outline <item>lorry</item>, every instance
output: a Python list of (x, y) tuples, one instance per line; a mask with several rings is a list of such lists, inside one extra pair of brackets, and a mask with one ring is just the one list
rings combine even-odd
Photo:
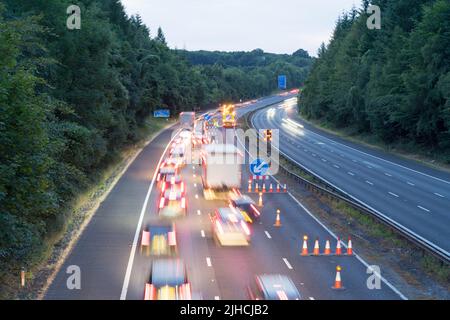
[(232, 104), (224, 104), (222, 108), (222, 126), (225, 128), (232, 128), (236, 127), (236, 115), (235, 106)]
[(183, 129), (187, 129), (192, 131), (194, 126), (195, 120), (195, 112), (181, 112), (179, 116), (180, 127)]
[(240, 188), (241, 184), (241, 166), (243, 157), (238, 148), (231, 144), (209, 144), (203, 146), (201, 158), (202, 170), (202, 180), (204, 196), (206, 200), (220, 199), (227, 200), (231, 190)]

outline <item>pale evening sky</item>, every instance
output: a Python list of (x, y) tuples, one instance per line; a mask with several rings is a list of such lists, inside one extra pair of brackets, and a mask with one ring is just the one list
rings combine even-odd
[(267, 52), (280, 53), (291, 53), (300, 48), (307, 50), (310, 54), (315, 56), (319, 47), (322, 42), (328, 42), (338, 16), (344, 11), (350, 10), (354, 4), (359, 9), (362, 0), (232, 0), (121, 0), (128, 15), (139, 14), (144, 22), (151, 30), (151, 35), (155, 36), (157, 28), (161, 25), (170, 47), (191, 50), (248, 51), (259, 48)]

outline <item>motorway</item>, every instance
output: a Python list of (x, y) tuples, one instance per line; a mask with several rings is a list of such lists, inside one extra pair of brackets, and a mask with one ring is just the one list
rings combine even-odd
[(320, 177), (350, 197), (371, 208), (433, 246), (449, 257), (450, 245), (450, 174), (429, 168), (412, 161), (405, 160), (388, 154), (353, 144), (316, 129), (303, 121), (297, 115), (296, 98), (270, 108), (261, 109), (254, 114), (252, 121), (254, 127), (260, 129), (279, 129), (280, 143), (279, 148), (282, 153)]
[[(261, 220), (251, 226), (252, 240), (249, 247), (219, 247), (212, 238), (209, 214), (216, 208), (226, 206), (226, 201), (206, 201), (203, 196), (201, 180), (201, 166), (189, 164), (180, 172), (186, 185), (187, 217), (175, 221), (177, 234), (178, 254), (185, 262), (194, 297), (204, 299), (248, 299), (245, 288), (257, 274), (268, 273), (282, 274), (290, 277), (305, 300), (322, 299), (400, 299), (405, 298), (395, 287), (383, 279), (381, 288), (372, 290), (367, 287), (367, 263), (358, 256), (300, 256), (303, 235), (309, 235), (308, 245), (311, 251), (314, 239), (319, 238), (322, 252), (325, 239), (331, 240), (333, 252), (337, 237), (330, 231), (301, 203), (289, 193), (264, 194)], [(164, 131), (151, 142), (134, 161), (99, 208), (60, 269), (45, 295), (45, 299), (116, 299), (143, 300), (144, 287), (149, 277), (152, 258), (142, 254), (139, 249), (140, 234), (145, 226), (156, 219), (159, 194), (155, 184), (156, 173), (160, 162), (166, 157), (172, 134), (178, 128), (174, 127)], [(68, 290), (66, 282), (70, 275), (65, 272), (70, 265), (79, 266), (81, 271), (81, 289)], [(274, 96), (262, 99), (239, 110), (238, 115), (280, 102), (287, 97)], [(342, 266), (342, 278), (345, 290), (335, 290), (331, 288), (335, 279), (337, 265)], [(242, 194), (246, 191), (249, 174), (247, 165), (243, 165)], [(276, 209), (281, 211), (281, 227), (274, 227)], [(277, 176), (266, 182), (276, 184)], [(353, 243), (357, 254), (358, 243)], [(347, 235), (338, 235), (345, 240)]]

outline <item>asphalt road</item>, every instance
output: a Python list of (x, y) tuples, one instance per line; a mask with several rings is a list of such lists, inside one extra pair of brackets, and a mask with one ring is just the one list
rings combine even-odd
[[(298, 118), (295, 105), (280, 105), (270, 108), (266, 108), (256, 112), (252, 120), (255, 127), (261, 129), (279, 129), (280, 135), (280, 151), (285, 154), (355, 199), (365, 204), (409, 230), (438, 248), (448, 256), (450, 248), (450, 174), (429, 168), (412, 161), (410, 161), (354, 144), (320, 131), (303, 122)], [(304, 127), (285, 120), (290, 119)]]
[[(246, 285), (251, 282), (256, 274), (267, 273), (285, 274), (291, 277), (304, 299), (402, 299), (401, 294), (389, 284), (383, 281), (380, 289), (369, 290), (366, 283), (368, 277), (365, 263), (357, 256), (305, 256), (300, 256), (302, 236), (308, 234), (310, 251), (317, 236), (320, 240), (322, 251), (325, 239), (330, 239), (333, 247), (337, 243), (333, 236), (313, 215), (288, 193), (265, 195), (261, 220), (252, 226), (252, 239), (250, 247), (220, 247), (212, 240), (211, 225), (208, 214), (216, 208), (227, 205), (222, 201), (208, 201), (203, 198), (200, 167), (188, 164), (181, 173), (186, 184), (188, 213), (186, 217), (175, 221), (178, 241), (178, 254), (186, 263), (188, 276), (195, 296), (204, 299), (246, 299)], [(157, 207), (159, 192), (152, 182), (158, 164), (170, 140), (171, 130), (166, 130), (143, 150), (102, 204), (61, 268), (45, 296), (46, 299), (123, 299), (142, 300), (145, 284), (148, 280), (152, 258), (141, 254), (139, 247), (139, 236), (144, 226), (157, 220)], [(67, 278), (66, 267), (77, 264), (81, 270), (81, 290), (69, 290), (66, 284)], [(343, 266), (342, 278), (346, 290), (332, 290), (337, 265)], [(281, 101), (279, 96), (261, 100), (245, 109), (251, 110)], [(276, 208), (281, 210), (281, 228), (274, 227)], [(243, 181), (242, 190), (246, 190), (248, 177), (248, 166), (243, 166)], [(356, 241), (353, 245), (356, 253), (358, 245)]]

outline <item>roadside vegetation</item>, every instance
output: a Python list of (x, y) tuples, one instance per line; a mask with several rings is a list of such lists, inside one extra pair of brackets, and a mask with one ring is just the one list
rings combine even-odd
[[(446, 0), (364, 0), (361, 11), (356, 9), (344, 14), (338, 19), (331, 42), (327, 46), (322, 45), (299, 100), (299, 113), (307, 119), (323, 124), (329, 128), (345, 129), (346, 133), (354, 136), (371, 137), (386, 148), (393, 147), (425, 155), (450, 165), (450, 2)], [(381, 30), (369, 30), (366, 24), (368, 16), (365, 12), (369, 4), (378, 5), (381, 10)]]
[[(194, 66), (185, 55), (168, 47), (162, 29), (152, 32), (142, 23), (140, 16), (127, 17), (119, 0), (80, 0), (75, 3), (81, 7), (81, 30), (70, 30), (66, 27), (67, 9), (73, 2), (68, 0), (0, 0), (0, 298), (13, 298), (18, 288), (18, 278), (21, 268), (30, 270), (48, 256), (67, 224), (79, 197), (98, 185), (111, 166), (119, 162), (125, 150), (139, 142), (159, 126), (145, 129), (146, 124), (154, 109), (168, 108), (175, 117), (180, 111), (215, 105), (221, 101), (252, 98), (269, 93), (276, 89), (276, 75), (269, 72), (300, 75), (298, 83), (304, 80), (310, 58), (304, 54), (302, 66), (296, 66), (291, 56), (274, 56), (273, 65), (278, 67), (265, 66), (266, 73), (241, 71), (241, 66), (230, 67), (221, 64)], [(259, 51), (248, 53), (249, 57), (266, 55)]]

